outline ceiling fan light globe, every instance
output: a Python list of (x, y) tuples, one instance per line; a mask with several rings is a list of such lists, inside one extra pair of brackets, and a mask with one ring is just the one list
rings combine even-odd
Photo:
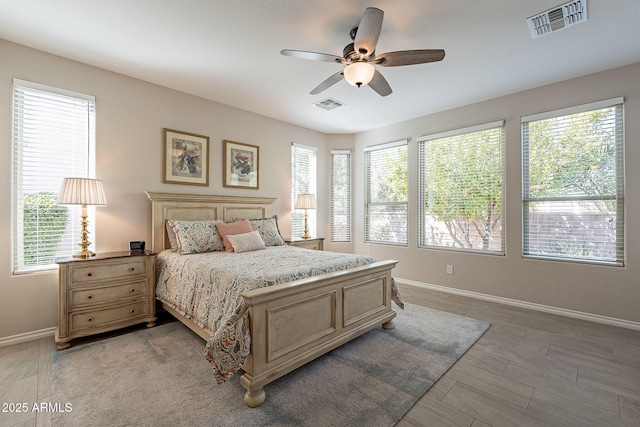
[(357, 62), (347, 66), (344, 71), (344, 77), (347, 82), (352, 85), (359, 87), (363, 85), (367, 85), (372, 79), (375, 73), (375, 69), (372, 64), (364, 62)]

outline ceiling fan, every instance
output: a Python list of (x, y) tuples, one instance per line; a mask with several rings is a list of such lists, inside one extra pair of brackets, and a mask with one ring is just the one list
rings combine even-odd
[(393, 92), (383, 75), (375, 69), (374, 64), (385, 67), (411, 65), (440, 61), (445, 57), (445, 51), (441, 49), (426, 49), (389, 52), (375, 56), (375, 50), (381, 29), (384, 12), (378, 8), (368, 7), (365, 11), (359, 25), (351, 30), (350, 35), (353, 41), (344, 48), (342, 57), (328, 54), (286, 49), (281, 51), (282, 55), (304, 59), (339, 63), (347, 66), (342, 70), (332, 75), (312, 90), (309, 94), (318, 94), (344, 78), (349, 83), (358, 87), (368, 85), (381, 96), (387, 96)]

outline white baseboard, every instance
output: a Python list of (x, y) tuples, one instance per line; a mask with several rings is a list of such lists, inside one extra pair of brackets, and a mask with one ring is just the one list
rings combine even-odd
[[(640, 322), (636, 322), (594, 314), (550, 306), (518, 300), (463, 290), (400, 278), (394, 278), (397, 283), (412, 286), (478, 299), (547, 313), (604, 324), (640, 331)], [(47, 337), (54, 335), (55, 327), (44, 329), (16, 335), (2, 338), (0, 338), (0, 347), (2, 347)]]
[(55, 327), (54, 327), (44, 329), (25, 333), (6, 337), (0, 338), (0, 347), (8, 346), (20, 343), (34, 340), (47, 337), (54, 335)]
[(397, 283), (402, 284), (429, 289), (446, 293), (454, 294), (471, 298), (489, 301), (502, 304), (549, 313), (562, 316), (625, 328), (640, 331), (640, 322), (637, 322), (578, 311), (539, 304), (507, 298), (494, 296), (485, 294), (426, 283), (406, 279), (394, 278)]

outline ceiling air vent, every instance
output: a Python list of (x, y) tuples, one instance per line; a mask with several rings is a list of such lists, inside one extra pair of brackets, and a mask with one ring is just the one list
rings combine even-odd
[(345, 104), (332, 98), (327, 98), (325, 99), (313, 104), (315, 106), (322, 109), (329, 111), (345, 105)]
[(530, 30), (532, 37), (535, 38), (546, 35), (559, 30), (569, 27), (587, 20), (587, 4), (586, 0), (578, 0), (569, 2), (531, 17), (527, 19), (528, 26)]

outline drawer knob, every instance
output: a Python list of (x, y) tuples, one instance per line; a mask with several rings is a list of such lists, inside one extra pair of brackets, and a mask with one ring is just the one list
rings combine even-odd
[(87, 274), (90, 278), (92, 275), (92, 273), (90, 272)]
[(130, 313), (134, 313), (135, 311), (135, 309), (130, 309)]
[(90, 322), (94, 319), (91, 317), (90, 316), (87, 320), (89, 321), (87, 322)]
[(88, 299), (92, 299), (93, 296), (92, 295), (88, 295), (87, 297)]
[(130, 291), (132, 293), (136, 292), (135, 291), (135, 288), (131, 288)]
[(135, 270), (135, 267), (132, 267), (128, 270), (132, 272)]

